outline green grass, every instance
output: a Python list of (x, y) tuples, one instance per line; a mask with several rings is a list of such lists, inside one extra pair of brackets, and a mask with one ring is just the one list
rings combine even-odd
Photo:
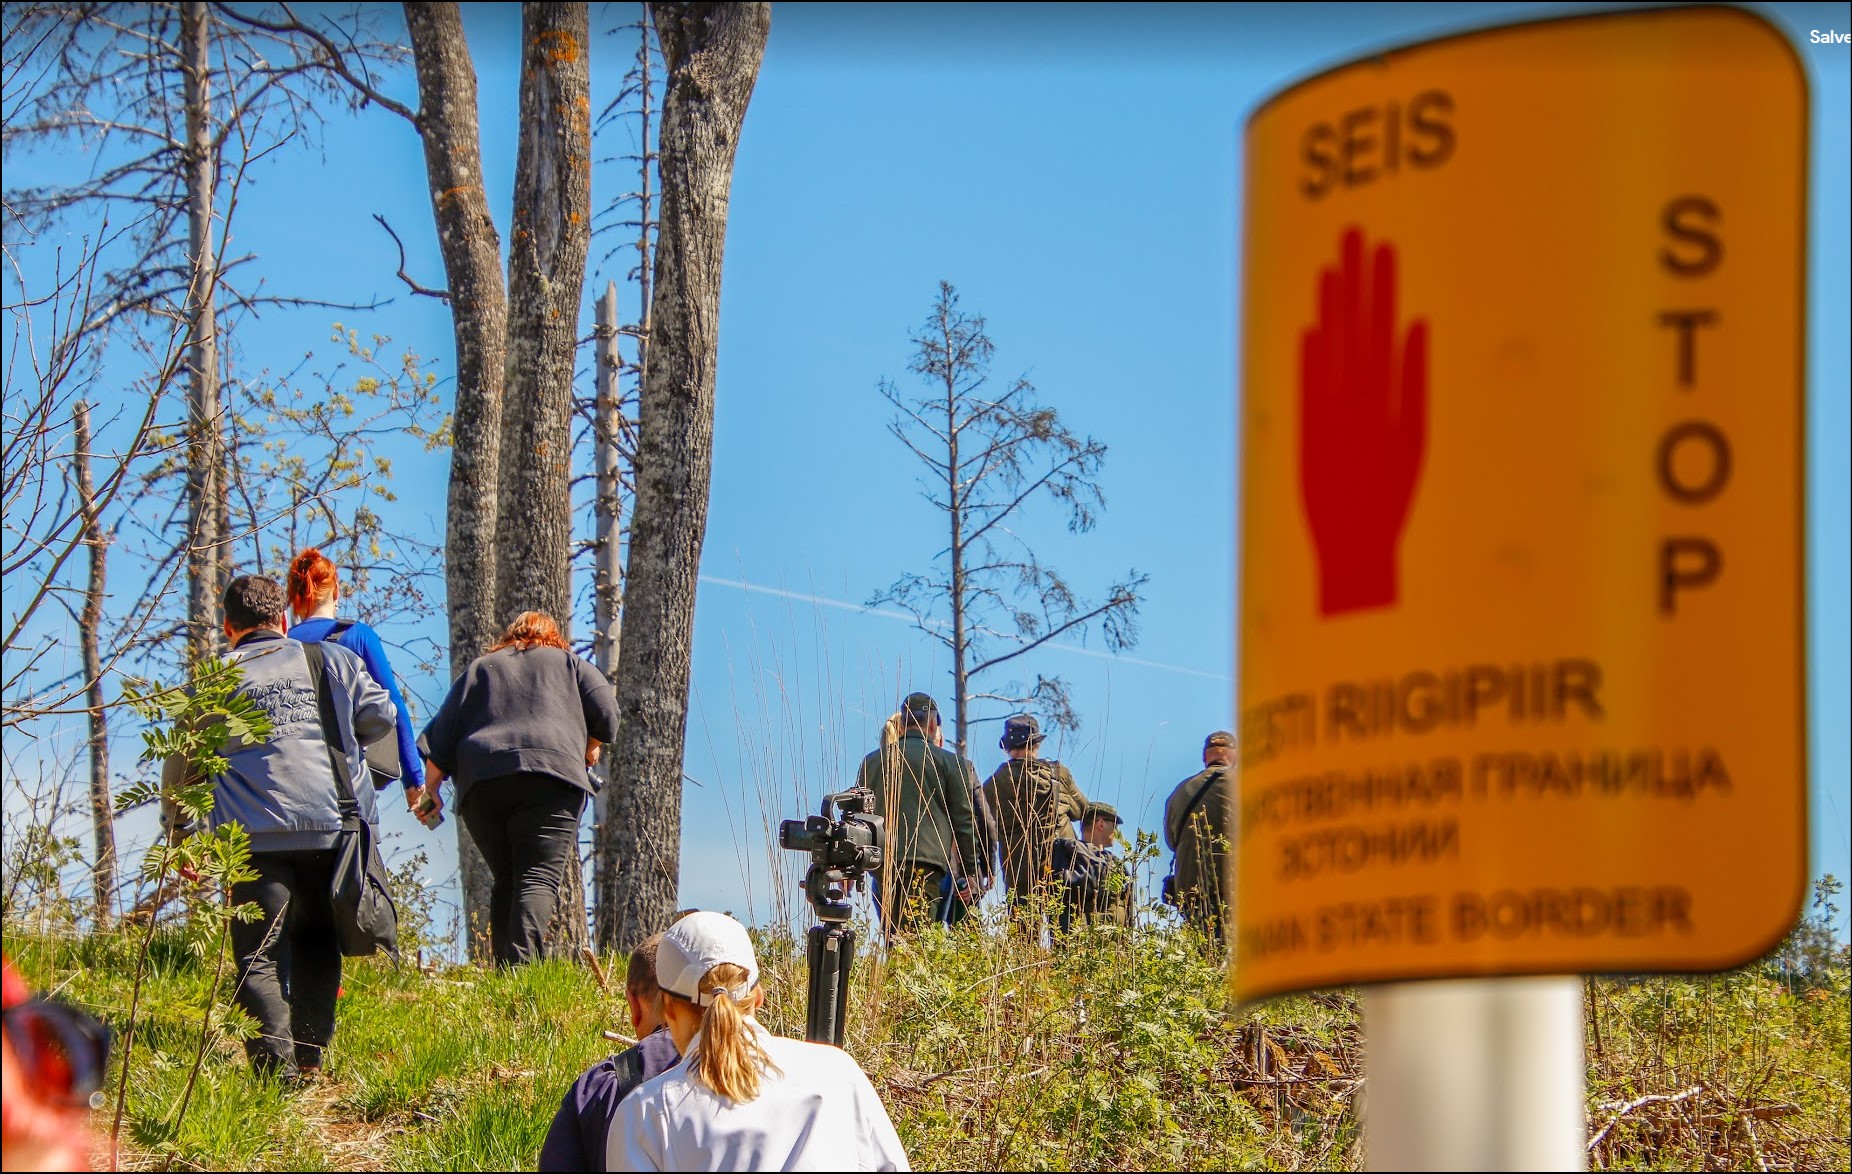
[[(949, 933), (935, 929), (887, 955), (859, 959), (850, 1006), (850, 1047), (880, 1089), (918, 1168), (1177, 1168), (1356, 1169), (1361, 1163), (1358, 1116), (1363, 1049), (1353, 996), (1342, 992), (1230, 1008), (1214, 951), (1176, 929), (1088, 933), (1045, 952), (995, 920)], [(625, 1029), (621, 993), (601, 991), (590, 969), (557, 961), (504, 973), (457, 966), (429, 974), (372, 960), (348, 965), (327, 1082), (293, 1095), (250, 1077), (238, 1043), (215, 1039), (187, 1117), (176, 1133), (169, 1125), (191, 1062), (210, 966), (159, 935), (132, 1067), (124, 1153), (125, 1166), (230, 1169), (530, 1169), (562, 1090), (588, 1064), (615, 1049), (600, 1029)], [(1592, 1156), (1601, 1168), (1846, 1168), (1848, 1156), (1848, 994), (1843, 964), (1808, 987), (1785, 984), (1760, 967), (1712, 977), (1598, 981), (1590, 1032), (1590, 1131), (1617, 1116), (1616, 1103), (1702, 1088), (1679, 1102), (1653, 1102), (1621, 1115)], [(122, 1026), (133, 968), (131, 943), (119, 934), (60, 938), (9, 926), (5, 949), (34, 988), (52, 990)], [(800, 957), (790, 937), (762, 937), (771, 1029), (800, 1035), (805, 1001)], [(620, 959), (605, 960), (606, 974), (622, 975)]]

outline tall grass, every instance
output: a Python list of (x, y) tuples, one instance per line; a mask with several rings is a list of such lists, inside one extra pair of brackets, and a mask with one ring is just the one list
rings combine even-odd
[[(917, 1167), (1017, 1169), (1358, 1169), (1362, 1160), (1358, 1107), (1367, 1090), (1355, 1002), (1349, 991), (1283, 999), (1246, 1009), (1226, 1004), (1217, 947), (1165, 923), (1130, 932), (1092, 929), (1044, 947), (991, 913), (977, 924), (928, 930), (890, 951), (863, 949), (850, 990), (848, 1048), (871, 1074)], [(295, 1169), (530, 1169), (563, 1090), (586, 1066), (617, 1048), (600, 1031), (624, 1030), (621, 991), (601, 989), (592, 970), (557, 960), (512, 971), (349, 963), (326, 1083), (295, 1094), (251, 1076), (237, 1043), (220, 1037), (208, 1051), (192, 1108), (177, 1135), (164, 1126), (197, 1046), (197, 1010), (211, 967), (164, 931), (157, 936), (144, 996), (146, 1017), (131, 1073), (126, 1168)], [(1717, 976), (1594, 980), (1589, 1027), (1589, 1116), (1596, 1168), (1848, 1168), (1848, 992), (1844, 964), (1799, 984), (1759, 966)], [(29, 982), (119, 1022), (127, 1006), (134, 945), (125, 931), (73, 936), (8, 926), (5, 946)], [(805, 1012), (801, 941), (782, 925), (760, 934), (771, 1029), (798, 1036)], [(607, 958), (604, 973), (622, 974), (621, 959)]]

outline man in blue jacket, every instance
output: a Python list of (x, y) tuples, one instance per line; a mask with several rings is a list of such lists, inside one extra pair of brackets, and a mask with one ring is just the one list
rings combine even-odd
[[(388, 695), (351, 651), (323, 643), (324, 677), (338, 730), (323, 729), (317, 691), (303, 643), (287, 638), (284, 588), (271, 579), (246, 575), (230, 582), (223, 595), (224, 631), (243, 676), (239, 691), (269, 714), (273, 732), (260, 744), (232, 738), (222, 750), (228, 768), (215, 778), (210, 826), (237, 823), (248, 832), (255, 880), (232, 886), (232, 903), (256, 902), (262, 912), (258, 920), (232, 922), (231, 940), (239, 965), (236, 1002), (259, 1023), (260, 1033), (245, 1044), (254, 1069), (296, 1083), (315, 1079), (333, 1031), (342, 960), (329, 896), (341, 822), (331, 753), (347, 758), (354, 796), (365, 819), (378, 823), (371, 786), (367, 785), (363, 745), (392, 732), (396, 714)], [(180, 784), (188, 765), (178, 756), (164, 763), (164, 790)]]
[(629, 958), (625, 992), (631, 1024), (638, 1043), (592, 1066), (569, 1087), (546, 1135), (538, 1162), (540, 1174), (566, 1174), (570, 1172), (604, 1172), (607, 1168), (608, 1134), (617, 1117), (619, 1103), (640, 1085), (675, 1066), (681, 1059), (664, 1021), (662, 1006), (663, 994), (657, 978), (656, 955), (662, 934), (648, 938)]

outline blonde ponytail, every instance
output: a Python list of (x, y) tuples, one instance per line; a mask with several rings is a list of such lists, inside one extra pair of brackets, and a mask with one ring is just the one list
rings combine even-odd
[(731, 990), (746, 982), (750, 976), (742, 966), (721, 962), (708, 971), (699, 984), (698, 992), (713, 999), (703, 1010), (700, 1041), (693, 1060), (698, 1075), (712, 1091), (738, 1104), (755, 1100), (760, 1093), (762, 1069), (777, 1070), (746, 1020), (747, 1012), (732, 998)]

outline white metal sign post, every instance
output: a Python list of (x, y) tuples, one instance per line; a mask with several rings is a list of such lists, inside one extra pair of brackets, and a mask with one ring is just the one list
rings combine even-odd
[(1581, 1170), (1586, 1168), (1585, 1065), (1581, 979), (1562, 976), (1388, 984), (1366, 988), (1362, 997), (1367, 1046), (1364, 1112), (1369, 1170)]

